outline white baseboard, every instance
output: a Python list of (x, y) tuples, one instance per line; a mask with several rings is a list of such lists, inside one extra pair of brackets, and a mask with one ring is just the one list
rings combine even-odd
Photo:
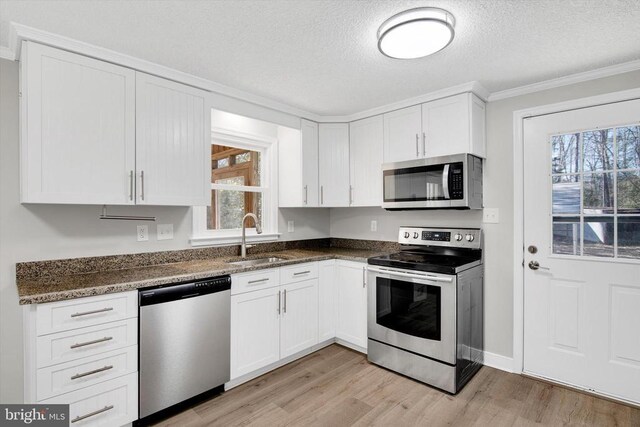
[(487, 366), (504, 371), (512, 373), (514, 372), (513, 367), (513, 358), (508, 357), (493, 353), (484, 351), (484, 365)]
[(334, 342), (343, 346), (351, 349), (364, 354), (366, 355), (367, 353), (367, 349), (343, 340), (339, 338), (336, 338)]

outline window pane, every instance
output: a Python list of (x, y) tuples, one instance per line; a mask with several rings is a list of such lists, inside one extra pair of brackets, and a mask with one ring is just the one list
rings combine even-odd
[(583, 253), (585, 256), (614, 257), (614, 251), (613, 247), (614, 241), (614, 222), (613, 217), (584, 217), (584, 248)]
[(568, 134), (564, 135), (552, 136), (552, 173), (575, 173), (579, 171), (579, 153), (578, 134)]
[(619, 169), (640, 169), (640, 126), (630, 126), (617, 128), (617, 143), (618, 151), (617, 164)]
[(618, 257), (627, 258), (640, 259), (640, 217), (618, 217)]
[(640, 172), (623, 172), (618, 174), (618, 180), (617, 185), (618, 191), (617, 195), (618, 213), (635, 214), (640, 214)]
[(228, 178), (218, 179), (214, 181), (216, 184), (233, 185), (240, 185), (240, 186), (244, 185), (245, 179), (244, 181), (244, 176), (233, 176)]
[(612, 170), (614, 157), (613, 152), (613, 129), (604, 129), (606, 130), (591, 131), (582, 133), (583, 143), (583, 168), (584, 172), (591, 171)]
[(553, 206), (553, 214), (576, 214), (580, 212), (580, 191), (581, 193), (580, 179), (580, 175), (562, 175), (562, 176), (553, 176), (553, 188), (552, 192)]
[(221, 168), (229, 166), (229, 158), (223, 158), (217, 160), (217, 168)]
[(584, 213), (589, 214), (609, 214), (613, 213), (614, 188), (613, 183), (613, 173), (594, 173), (584, 175), (584, 201), (583, 205)]
[[(207, 219), (208, 229), (225, 230), (242, 228), (242, 219), (246, 213), (250, 212), (257, 215), (262, 225), (262, 193), (256, 192), (248, 192), (232, 190), (212, 190), (212, 207), (208, 207), (207, 212)], [(247, 228), (255, 228), (253, 220), (247, 219)]]
[(243, 163), (247, 162), (251, 160), (251, 157), (249, 152), (247, 152), (240, 154), (236, 155), (236, 161), (235, 159), (236, 164)]
[(580, 255), (580, 217), (554, 217), (553, 222), (553, 254)]
[(234, 185), (257, 186), (261, 186), (261, 152), (234, 147), (217, 145), (215, 143), (212, 147), (212, 182), (217, 183), (224, 179), (228, 179), (234, 177), (244, 177), (243, 185), (231, 180), (229, 184)]

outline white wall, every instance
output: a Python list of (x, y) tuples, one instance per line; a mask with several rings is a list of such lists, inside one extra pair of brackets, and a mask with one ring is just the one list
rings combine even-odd
[[(523, 268), (513, 265), (513, 161), (513, 112), (521, 109), (622, 90), (640, 87), (640, 70), (620, 75), (548, 90), (489, 103), (487, 107), (487, 157), (484, 170), (484, 207), (499, 208), (500, 224), (482, 224), (481, 212), (441, 211), (387, 212), (379, 208), (331, 209), (330, 233), (332, 237), (360, 238), (378, 240), (397, 240), (397, 227), (401, 225), (464, 226), (482, 226), (485, 238), (485, 347), (487, 351), (508, 357), (513, 356), (513, 280), (514, 268)], [(378, 232), (370, 232), (370, 219), (378, 219)]]
[[(109, 213), (120, 214), (153, 215), (158, 217), (157, 223), (147, 223), (150, 228), (150, 240), (146, 242), (136, 242), (136, 222), (98, 220), (101, 206), (53, 205), (23, 205), (19, 204), (18, 135), (19, 129), (18, 106), (18, 63), (0, 59), (0, 403), (17, 403), (22, 401), (23, 391), (22, 346), (22, 322), (15, 281), (15, 262), (167, 250), (191, 248), (188, 241), (191, 233), (191, 209), (181, 207), (109, 207)], [(309, 211), (298, 209), (282, 209), (279, 214), (279, 224), (283, 240), (291, 240), (328, 237), (329, 229), (328, 211), (324, 209)], [(158, 223), (174, 223), (174, 239), (162, 241), (155, 240), (155, 228)], [(272, 114), (285, 124), (295, 125), (297, 119), (284, 120), (281, 113)], [(287, 233), (286, 224), (288, 220), (295, 220), (295, 233)], [(237, 101), (232, 104), (241, 113), (241, 103)]]

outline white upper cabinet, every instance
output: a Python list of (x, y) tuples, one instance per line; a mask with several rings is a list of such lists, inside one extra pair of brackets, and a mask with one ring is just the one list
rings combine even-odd
[(382, 171), (381, 166), (383, 162), (383, 116), (380, 115), (350, 123), (350, 176), (351, 206), (382, 206)]
[(210, 201), (210, 131), (210, 109), (207, 104), (207, 93), (198, 89), (142, 73), (136, 73), (136, 156), (138, 189), (137, 204), (182, 206), (207, 205)]
[(423, 145), (422, 150), (424, 157), (434, 157), (462, 153), (471, 153), (481, 157), (485, 157), (485, 103), (470, 92), (422, 104)]
[(126, 68), (30, 42), (25, 42), (21, 49), (21, 202), (26, 203), (134, 204), (133, 176), (135, 167), (135, 71)]
[(422, 128), (421, 125), (421, 106), (417, 105), (388, 113), (384, 114), (384, 163), (411, 160), (422, 157), (420, 141)]
[(318, 170), (319, 138), (318, 125), (317, 123), (302, 119), (301, 124), (302, 158), (303, 206), (312, 207), (319, 207), (319, 175)]
[(21, 61), (21, 202), (26, 203), (55, 203), (123, 205), (130, 204), (174, 205), (207, 205), (209, 200), (210, 164), (210, 111), (207, 92), (98, 60), (31, 42), (23, 42)]
[(346, 123), (319, 124), (319, 173), (320, 195), (320, 206), (325, 207), (340, 207), (349, 206), (349, 125)]
[(279, 158), (278, 166), (279, 170), (279, 207), (317, 207), (319, 202), (318, 167), (318, 124), (301, 118), (301, 130), (282, 127), (278, 128)]

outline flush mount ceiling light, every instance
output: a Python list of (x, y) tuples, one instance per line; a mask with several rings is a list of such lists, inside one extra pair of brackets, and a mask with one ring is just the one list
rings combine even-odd
[(377, 33), (379, 51), (390, 58), (403, 59), (413, 59), (428, 56), (441, 50), (452, 42), (454, 35), (455, 19), (448, 11), (437, 8), (426, 7), (407, 10), (397, 14), (383, 22)]

